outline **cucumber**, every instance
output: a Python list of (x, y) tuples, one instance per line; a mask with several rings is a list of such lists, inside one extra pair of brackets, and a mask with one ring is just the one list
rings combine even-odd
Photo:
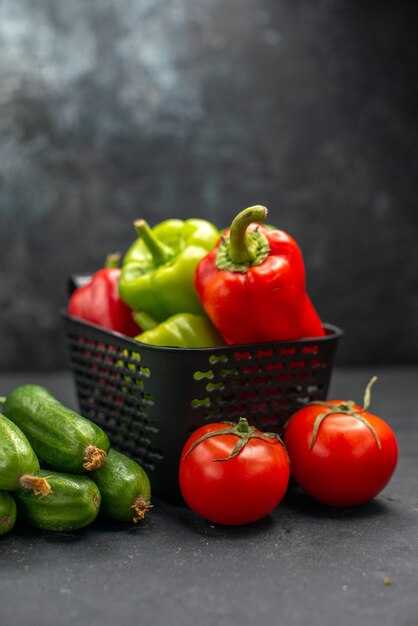
[(16, 506), (15, 502), (13, 498), (9, 493), (5, 492), (0, 492), (0, 536), (9, 532), (14, 526), (16, 519)]
[(98, 487), (101, 494), (102, 502), (99, 513), (116, 520), (136, 522), (142, 520), (150, 506), (151, 489), (148, 476), (139, 464), (125, 455), (110, 449), (104, 464), (98, 469), (91, 473), (91, 477)]
[(0, 490), (15, 491), (19, 489), (25, 489), (32, 490), (35, 495), (48, 495), (51, 490), (48, 482), (44, 479), (38, 476), (40, 469), (39, 462), (27, 438), (19, 428), (4, 415), (0, 415)]
[(109, 439), (102, 429), (92, 422), (66, 407), (55, 398), (47, 389), (37, 385), (22, 385), (13, 390), (5, 400), (4, 413), (24, 432), (38, 457), (44, 462), (56, 470), (73, 473), (81, 473), (96, 469), (102, 465), (109, 447)]
[(28, 492), (19, 492), (16, 497), (19, 516), (33, 526), (46, 530), (55, 531), (73, 531), (84, 527), (94, 521), (98, 514), (101, 498), (99, 490), (95, 483), (85, 476), (66, 474), (51, 471), (41, 470), (41, 476), (47, 478), (52, 488), (52, 493), (46, 498), (37, 498)]

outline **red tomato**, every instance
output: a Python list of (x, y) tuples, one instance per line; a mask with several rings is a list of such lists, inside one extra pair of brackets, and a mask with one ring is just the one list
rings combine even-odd
[[(293, 477), (306, 493), (322, 503), (339, 506), (352, 506), (362, 504), (372, 499), (387, 485), (396, 467), (398, 455), (397, 441), (391, 428), (380, 418), (366, 411), (368, 401), (363, 408), (353, 402), (327, 401), (324, 405), (313, 403), (301, 409), (292, 417), (285, 430), (284, 438), (291, 464), (291, 472)], [(314, 425), (317, 417), (328, 414), (322, 419), (314, 438)]]
[[(265, 433), (248, 426), (247, 421), (241, 418), (235, 428), (227, 423), (216, 423), (203, 426), (193, 433), (186, 443), (181, 456), (179, 477), (181, 492), (186, 503), (196, 513), (209, 521), (226, 525), (242, 525), (259, 520), (272, 511), (282, 499), (287, 489), (290, 474), (288, 457), (285, 448), (276, 435)], [(232, 459), (226, 460), (240, 441), (245, 444)], [(217, 434), (200, 441), (192, 450), (193, 445), (210, 432)], [(242, 434), (221, 433), (227, 429)]]

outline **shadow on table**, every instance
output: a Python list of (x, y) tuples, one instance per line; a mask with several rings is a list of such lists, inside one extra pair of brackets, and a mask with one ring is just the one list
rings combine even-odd
[(202, 519), (182, 503), (169, 503), (157, 498), (153, 499), (154, 506), (143, 520), (136, 524), (120, 522), (99, 517), (88, 527), (72, 532), (54, 532), (42, 531), (18, 522), (9, 539), (21, 537), (30, 543), (63, 544), (80, 544), (104, 534), (124, 534), (133, 535), (137, 533), (143, 536), (150, 535), (166, 534), (168, 527), (179, 534), (190, 533), (213, 540), (258, 538), (270, 533), (276, 527), (285, 532), (289, 532), (289, 528), (294, 526), (298, 519), (303, 522), (303, 518), (332, 519), (340, 520), (353, 519), (369, 519), (387, 514), (390, 510), (390, 505), (378, 499), (357, 507), (332, 507), (316, 502), (296, 486), (291, 486), (284, 499), (273, 512), (257, 522), (241, 526), (222, 526)]
[(292, 486), (287, 493), (282, 503), (285, 504), (295, 512), (305, 516), (309, 516), (318, 518), (337, 519), (346, 519), (350, 518), (365, 519), (380, 516), (388, 512), (389, 508), (385, 503), (380, 500), (373, 500), (363, 505), (350, 507), (334, 507), (325, 505), (318, 502), (313, 499), (296, 486)]
[(164, 513), (170, 516), (170, 523), (178, 528), (181, 532), (190, 533), (214, 540), (222, 540), (226, 538), (254, 538), (269, 533), (276, 524), (276, 521), (272, 515), (268, 515), (262, 519), (256, 522), (240, 526), (225, 526), (211, 522), (200, 517), (184, 505), (165, 505), (170, 508)]
[(10, 541), (19, 537), (30, 543), (63, 544), (80, 544), (87, 541), (91, 541), (92, 536), (96, 536), (103, 533), (117, 534), (134, 533), (139, 531), (143, 533), (148, 532), (149, 528), (149, 520), (146, 519), (137, 524), (126, 522), (121, 522), (99, 517), (96, 520), (84, 528), (72, 531), (51, 531), (39, 529), (31, 526), (18, 519), (15, 527), (8, 537)]
[(71, 544), (84, 542), (87, 536), (90, 526), (76, 531), (47, 531), (36, 528), (27, 524), (18, 518), (15, 527), (8, 537), (9, 537), (9, 541), (17, 536), (26, 539), (24, 541), (40, 543), (64, 543)]

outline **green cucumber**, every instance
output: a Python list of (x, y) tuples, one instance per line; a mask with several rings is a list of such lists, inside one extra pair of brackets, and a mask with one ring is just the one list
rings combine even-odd
[(79, 473), (96, 469), (102, 465), (109, 447), (109, 439), (102, 429), (92, 422), (66, 407), (55, 398), (47, 389), (37, 385), (22, 385), (13, 390), (5, 400), (4, 412), (25, 434), (40, 460), (57, 470), (66, 472)]
[(98, 469), (91, 473), (91, 477), (98, 487), (101, 494), (102, 501), (100, 513), (110, 518), (122, 521), (132, 521), (136, 522), (143, 518), (150, 507), (151, 488), (148, 476), (139, 464), (125, 455), (110, 449), (104, 464)]
[(16, 519), (16, 505), (14, 500), (10, 494), (6, 492), (0, 492), (0, 536), (9, 532), (14, 526)]
[(46, 498), (37, 498), (28, 492), (18, 492), (17, 497), (18, 512), (21, 517), (30, 524), (38, 528), (53, 531), (73, 531), (84, 527), (94, 521), (98, 514), (101, 498), (99, 490), (95, 483), (85, 476), (66, 474), (50, 471), (41, 470), (41, 476), (48, 479), (53, 492)]
[(48, 482), (44, 479), (38, 476), (40, 469), (39, 462), (27, 438), (21, 430), (11, 421), (4, 415), (0, 415), (0, 489), (8, 491), (16, 491), (20, 489), (31, 489), (35, 495), (48, 495), (51, 490)]

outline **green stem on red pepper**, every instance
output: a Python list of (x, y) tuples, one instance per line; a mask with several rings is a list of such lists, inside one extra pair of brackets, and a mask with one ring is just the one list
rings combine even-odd
[(301, 252), (295, 241), (284, 231), (268, 228), (261, 223), (266, 216), (268, 210), (260, 205), (242, 210), (233, 221), (230, 229), (226, 230), (214, 249), (201, 259), (195, 270), (194, 283), (197, 293), (205, 311), (228, 344), (281, 341), (324, 336), (325, 332), (320, 319), (306, 291), (305, 269)]
[(256, 205), (245, 209), (238, 214), (233, 221), (229, 232), (229, 236), (223, 236), (216, 258), (216, 267), (219, 269), (225, 269), (237, 272), (244, 272), (251, 266), (261, 264), (268, 256), (270, 249), (267, 238), (261, 233), (256, 230), (248, 231), (248, 227), (253, 223), (262, 223), (266, 218), (268, 212), (267, 208), (260, 205)]

